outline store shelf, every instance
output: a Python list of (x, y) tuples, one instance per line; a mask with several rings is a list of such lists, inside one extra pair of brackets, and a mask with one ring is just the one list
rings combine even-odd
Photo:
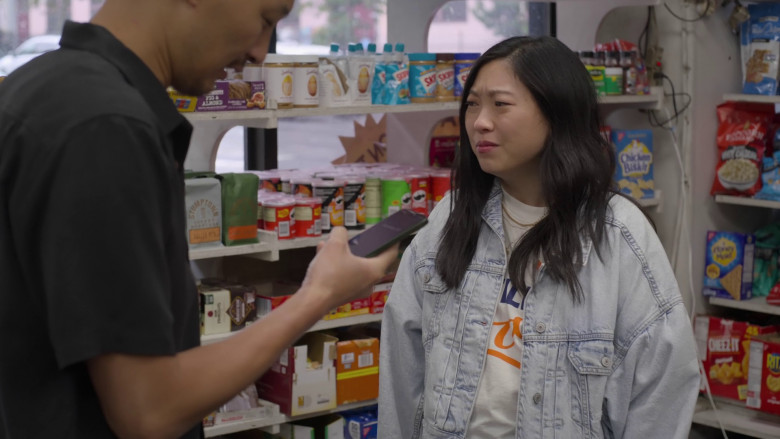
[[(325, 234), (319, 237), (286, 239), (279, 240), (276, 233), (263, 230), (258, 230), (258, 235), (259, 243), (254, 244), (197, 249), (189, 250), (190, 260), (217, 258), (221, 257), (243, 255), (267, 261), (279, 261), (279, 251), (302, 248), (316, 247), (318, 243), (327, 239), (329, 235)], [(348, 230), (348, 237), (351, 238), (364, 230)]]
[(723, 101), (749, 102), (760, 103), (767, 103), (780, 104), (780, 96), (759, 95), (745, 94), (725, 94), (723, 97)]
[(236, 111), (192, 112), (183, 114), (192, 124), (207, 125), (212, 124), (226, 127), (233, 126), (243, 126), (261, 128), (278, 128), (278, 118), (333, 116), (380, 113), (399, 113), (445, 111), (457, 111), (460, 105), (459, 101), (419, 104), (397, 105), (375, 105), (363, 106), (275, 109)]
[(702, 396), (697, 403), (697, 409), (693, 419), (693, 423), (720, 429), (718, 422), (719, 419), (726, 431), (742, 434), (761, 439), (775, 439), (780, 438), (780, 416), (775, 416), (730, 403), (715, 401), (719, 411), (714, 412), (709, 402)]
[(278, 425), (289, 421), (285, 415), (279, 414), (270, 417), (239, 421), (212, 426), (204, 428), (204, 436), (208, 438), (233, 433), (255, 429), (262, 429), (270, 433), (279, 433)]
[(190, 249), (189, 254), (190, 260), (205, 259), (239, 255), (272, 253), (274, 249), (270, 241), (265, 241), (261, 240), (258, 244), (254, 244), (235, 246), (226, 246), (207, 248)]
[(599, 97), (599, 104), (610, 108), (614, 107), (629, 108), (660, 109), (664, 98), (662, 87), (652, 87), (650, 95), (629, 95), (609, 96)]
[(289, 417), (284, 415), (273, 416), (268, 418), (264, 418), (225, 424), (204, 428), (205, 437), (210, 437), (254, 429), (271, 427), (284, 423), (292, 422), (344, 411), (366, 407), (377, 404), (376, 400), (369, 400), (355, 403), (342, 405), (330, 410), (321, 411), (309, 414)]
[[(327, 320), (321, 320), (311, 327), (307, 332), (312, 332), (330, 329), (370, 323), (381, 322), (382, 318), (382, 313), (377, 314), (367, 314), (349, 317)], [(201, 345), (206, 345), (218, 342), (225, 339), (238, 332), (232, 332), (230, 333), (201, 336)]]
[(743, 205), (746, 206), (767, 208), (774, 209), (780, 209), (780, 202), (776, 201), (756, 199), (752, 198), (734, 196), (716, 195), (714, 200), (718, 203), (727, 204)]
[[(235, 125), (263, 128), (276, 128), (278, 124), (278, 119), (298, 117), (318, 117), (327, 116), (388, 113), (399, 113), (445, 111), (457, 111), (460, 107), (460, 101), (400, 105), (374, 105), (362, 106), (273, 109), (237, 111), (193, 112), (183, 114), (191, 123), (204, 124), (214, 123), (228, 126)], [(663, 99), (663, 93), (660, 87), (653, 87), (650, 95), (626, 95), (601, 97), (598, 101), (600, 105), (612, 107), (646, 108), (659, 108)]]
[(276, 110), (278, 118), (305, 117), (311, 117), (379, 113), (397, 113), (420, 112), (443, 111), (457, 111), (460, 107), (460, 101), (451, 101), (449, 102), (441, 102), (417, 104), (397, 105), (375, 105), (351, 107), (329, 107), (307, 108), (280, 109)]
[(767, 304), (766, 297), (757, 297), (747, 300), (735, 301), (737, 300), (719, 298), (713, 297), (709, 297), (709, 304), (719, 306), (767, 314), (780, 315), (780, 306), (778, 306)]

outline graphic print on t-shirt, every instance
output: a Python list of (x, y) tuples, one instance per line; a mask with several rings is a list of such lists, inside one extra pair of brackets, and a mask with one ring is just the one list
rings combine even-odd
[(487, 351), (488, 355), (498, 359), (518, 369), (521, 369), (522, 345), (522, 332), (523, 308), (525, 297), (512, 285), (511, 280), (507, 278), (504, 283), (504, 287), (501, 299), (497, 307), (491, 332), (491, 336)]

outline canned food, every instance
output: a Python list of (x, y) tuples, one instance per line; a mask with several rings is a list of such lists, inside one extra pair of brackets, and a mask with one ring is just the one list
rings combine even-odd
[(347, 229), (364, 229), (366, 222), (366, 211), (364, 202), (365, 192), (366, 178), (359, 176), (350, 176), (345, 178), (344, 193), (344, 224)]
[(267, 200), (263, 203), (263, 208), (264, 230), (277, 232), (277, 236), (279, 240), (291, 239), (295, 237), (295, 221), (294, 210), (296, 203), (294, 199), (287, 197), (280, 197)]
[(340, 180), (317, 180), (312, 183), (313, 192), (314, 196), (322, 199), (322, 233), (328, 233), (334, 227), (344, 225), (344, 183)]
[(321, 222), (322, 200), (316, 197), (298, 197), (295, 201), (295, 228), (297, 237), (316, 237), (321, 236), (322, 232)]

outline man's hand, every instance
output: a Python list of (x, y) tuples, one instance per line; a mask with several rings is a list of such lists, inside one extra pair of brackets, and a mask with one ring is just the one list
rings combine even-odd
[(317, 254), (310, 264), (301, 288), (308, 293), (321, 295), (328, 307), (326, 312), (359, 297), (364, 297), (370, 294), (372, 287), (385, 275), (388, 268), (398, 257), (398, 244), (393, 246), (376, 257), (368, 258), (363, 258), (353, 255), (349, 248), (347, 230), (342, 227), (335, 227), (331, 230), (329, 239), (318, 244)]

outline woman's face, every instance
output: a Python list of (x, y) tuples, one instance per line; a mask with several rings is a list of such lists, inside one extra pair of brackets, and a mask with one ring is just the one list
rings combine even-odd
[(530, 177), (537, 178), (539, 159), (549, 132), (549, 126), (527, 87), (516, 77), (507, 60), (496, 60), (482, 66), (467, 97), (465, 120), (465, 125), (472, 149), (478, 160), (482, 170), (507, 182), (526, 181)]

